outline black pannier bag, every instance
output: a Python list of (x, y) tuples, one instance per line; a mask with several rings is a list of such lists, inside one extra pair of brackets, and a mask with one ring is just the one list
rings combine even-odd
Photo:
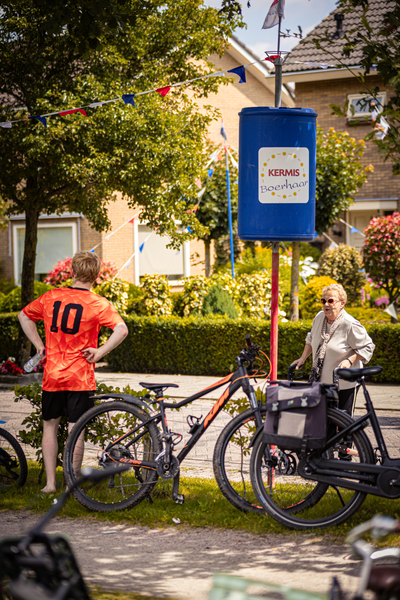
[(323, 447), (326, 440), (327, 418), (327, 391), (329, 396), (333, 393), (332, 389), (327, 390), (324, 385), (318, 382), (310, 384), (301, 384), (288, 381), (269, 386), (266, 391), (266, 418), (263, 431), (263, 441), (272, 445), (277, 445), (280, 449), (294, 450), (303, 453), (309, 450)]

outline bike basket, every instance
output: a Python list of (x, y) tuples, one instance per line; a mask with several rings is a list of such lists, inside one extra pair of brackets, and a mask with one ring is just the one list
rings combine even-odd
[(281, 384), (268, 387), (266, 391), (266, 418), (263, 431), (263, 439), (266, 443), (276, 445), (282, 449), (294, 450), (303, 452), (324, 446), (326, 438), (327, 414), (327, 406), (326, 391), (323, 384), (316, 382), (302, 386), (294, 385), (290, 382), (281, 382)]

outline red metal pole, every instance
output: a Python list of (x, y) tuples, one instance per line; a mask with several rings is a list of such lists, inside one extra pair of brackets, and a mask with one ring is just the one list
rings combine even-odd
[(274, 242), (272, 246), (272, 269), (271, 292), (271, 326), (270, 349), (271, 371), (271, 379), (276, 381), (277, 377), (278, 347), (278, 323), (279, 301), (279, 242)]

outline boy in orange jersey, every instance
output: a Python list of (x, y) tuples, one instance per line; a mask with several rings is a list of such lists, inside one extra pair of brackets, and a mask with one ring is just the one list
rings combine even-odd
[[(92, 397), (96, 388), (94, 373), (94, 364), (122, 342), (128, 333), (127, 326), (114, 307), (108, 300), (91, 292), (91, 287), (99, 274), (101, 266), (100, 259), (92, 252), (78, 252), (72, 259), (72, 286), (50, 290), (25, 307), (18, 316), (22, 329), (38, 352), (45, 354), (46, 361), (44, 368), (42, 399), (43, 431), (42, 449), (47, 481), (46, 485), (41, 491), (45, 493), (52, 493), (56, 491), (55, 475), (58, 450), (57, 431), (62, 416), (68, 416), (69, 431), (82, 414), (94, 405)], [(97, 343), (100, 326), (110, 327), (114, 331), (105, 344), (98, 348)], [(46, 347), (37, 332), (35, 321), (44, 320), (46, 336)], [(83, 441), (81, 461), (83, 456)]]

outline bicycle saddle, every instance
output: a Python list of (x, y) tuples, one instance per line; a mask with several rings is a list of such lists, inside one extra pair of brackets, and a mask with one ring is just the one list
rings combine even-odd
[(151, 383), (139, 382), (140, 385), (145, 388), (149, 390), (154, 391), (169, 388), (167, 387), (177, 388), (180, 386), (179, 385), (171, 383), (162, 383), (164, 384), (156, 383)]
[(368, 584), (368, 589), (380, 594), (384, 591), (397, 594), (395, 596), (391, 595), (390, 598), (399, 598), (400, 590), (400, 570), (398, 565), (380, 565), (372, 568), (371, 571)]
[(379, 366), (370, 366), (372, 367), (358, 368), (341, 368), (337, 369), (337, 374), (339, 377), (348, 381), (356, 381), (363, 377), (377, 375), (383, 371), (383, 367)]

